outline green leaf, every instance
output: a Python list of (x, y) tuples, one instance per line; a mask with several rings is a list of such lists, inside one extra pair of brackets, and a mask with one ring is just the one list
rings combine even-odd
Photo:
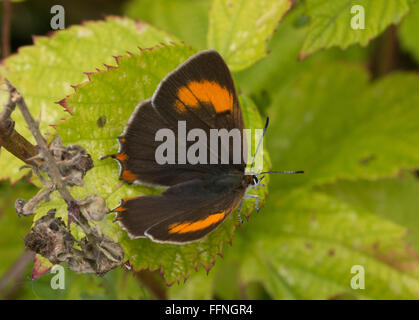
[(269, 93), (277, 91), (278, 85), (283, 83), (288, 77), (292, 76), (301, 65), (306, 65), (309, 60), (303, 61), (298, 61), (298, 53), (302, 44), (305, 33), (307, 28), (303, 27), (296, 27), (295, 22), (301, 15), (301, 5), (293, 8), (284, 18), (282, 22), (277, 26), (277, 31), (273, 33), (272, 39), (269, 41), (268, 48), (270, 52), (267, 56), (248, 68), (236, 73), (236, 78), (240, 88), (246, 94), (250, 94), (259, 93), (263, 91)]
[(418, 39), (419, 27), (419, 2), (416, 1), (412, 6), (412, 8), (410, 12), (407, 16), (403, 21), (401, 25), (399, 30), (400, 40), (403, 47), (411, 53), (412, 53), (415, 58), (419, 63), (419, 43)]
[[(359, 298), (386, 299), (417, 299), (419, 295), (419, 282), (418, 278), (419, 262), (415, 255), (412, 255), (403, 239), (406, 230), (400, 226), (349, 206), (338, 200), (303, 188), (287, 196), (277, 191), (272, 194), (265, 210), (255, 216), (255, 223), (248, 226), (236, 239), (235, 246), (226, 252), (226, 259), (236, 259), (242, 262), (241, 277), (244, 282), (261, 281), (273, 299), (326, 299), (345, 294), (352, 294)], [(365, 290), (352, 290), (351, 279), (354, 275), (350, 271), (354, 265), (362, 265), (365, 271)]]
[[(67, 118), (68, 114), (61, 108), (54, 103), (73, 92), (71, 86), (86, 80), (86, 75), (82, 72), (93, 72), (98, 68), (103, 69), (103, 64), (116, 65), (113, 56), (124, 54), (128, 51), (136, 51), (139, 46), (144, 48), (153, 46), (161, 42), (168, 42), (176, 39), (163, 32), (159, 31), (144, 23), (138, 23), (131, 19), (112, 17), (100, 22), (88, 22), (81, 26), (74, 26), (62, 31), (58, 31), (50, 37), (36, 37), (34, 45), (20, 48), (18, 53), (5, 60), (2, 75), (10, 80), (17, 88), (23, 96), (33, 116), (40, 119), (40, 128), (43, 133), (47, 131), (49, 125), (59, 122), (63, 118)], [(1, 168), (0, 179), (9, 178), (14, 182), (27, 172), (27, 170), (18, 171), (23, 162), (15, 158), (5, 150), (2, 150), (0, 161)], [(16, 122), (16, 130), (30, 141), (34, 141), (19, 111), (13, 113), (13, 118)], [(0, 101), (2, 106), (7, 98), (5, 90), (2, 90)]]
[[(93, 192), (105, 197), (110, 208), (116, 207), (121, 198), (159, 192), (159, 189), (123, 184), (119, 179), (119, 168), (116, 162), (111, 159), (101, 161), (97, 160), (100, 156), (117, 153), (118, 147), (116, 137), (121, 134), (133, 110), (140, 101), (150, 98), (161, 80), (181, 63), (197, 51), (185, 45), (159, 46), (150, 50), (144, 50), (140, 53), (118, 58), (118, 68), (109, 68), (108, 72), (99, 72), (90, 75), (90, 81), (78, 86), (75, 94), (65, 100), (65, 104), (74, 115), (58, 126), (57, 131), (65, 144), (77, 144), (83, 146), (92, 156), (95, 167), (86, 174), (84, 188), (74, 187), (72, 193), (76, 199), (81, 199)], [(162, 244), (154, 243), (148, 239), (139, 239), (131, 240), (118, 224), (112, 222), (115, 214), (110, 214), (106, 221), (100, 223), (102, 230), (123, 246), (126, 255), (135, 269), (161, 270), (167, 283), (172, 283), (188, 276), (199, 263), (208, 269), (212, 267), (225, 242), (229, 242), (232, 238), (236, 223), (236, 214), (232, 213), (230, 217), (215, 231), (201, 241), (183, 245)], [(251, 99), (243, 97), (241, 101), (243, 113), (247, 128), (263, 128), (263, 123)], [(53, 194), (50, 202), (44, 205), (38, 212), (37, 218), (46, 213), (49, 208), (58, 208), (58, 215), (65, 215), (65, 203)], [(248, 216), (253, 208), (253, 201), (246, 201), (243, 207), (244, 216)], [(263, 204), (266, 189), (257, 192)], [(105, 125), (98, 128), (97, 119), (106, 119)], [(265, 151), (265, 168), (269, 168), (269, 157)]]
[(141, 19), (157, 27), (167, 31), (189, 44), (201, 49), (206, 48), (206, 39), (208, 27), (208, 13), (210, 5), (209, 0), (136, 0), (128, 2), (124, 11), (129, 17)]
[(240, 0), (214, 0), (210, 12), (209, 18), (208, 47), (215, 49), (224, 57), (232, 71), (238, 71), (248, 67), (266, 55), (266, 42), (271, 36), (275, 27), (284, 15), (291, 7), (292, 3), (288, 0), (266, 0), (262, 1)]
[(274, 100), (271, 110), (272, 125), (267, 133), (268, 147), (276, 152), (271, 154), (275, 170), (307, 170), (305, 175), (281, 177), (281, 186), (296, 186), (304, 183), (317, 184), (333, 181), (338, 178), (346, 178), (352, 180), (359, 178), (370, 179), (394, 175), (401, 169), (418, 167), (419, 155), (416, 147), (419, 143), (419, 109), (414, 107), (419, 104), (419, 78), (417, 74), (394, 73), (370, 85), (367, 83), (368, 75), (363, 69), (347, 65), (331, 64), (326, 66), (309, 68), (306, 72), (288, 81), (279, 91)]
[[(201, 285), (211, 290), (212, 295), (197, 295), (197, 297), (216, 298), (216, 292), (224, 292), (220, 297), (231, 298), (231, 293), (235, 299), (242, 297), (243, 293), (233, 293), (236, 286), (236, 272), (239, 273), (238, 288), (248, 288), (255, 284), (262, 284), (271, 299), (325, 299), (345, 297), (363, 299), (417, 299), (419, 295), (419, 261), (405, 241), (406, 228), (388, 220), (376, 216), (367, 211), (354, 207), (323, 193), (304, 188), (287, 193), (275, 188), (265, 209), (256, 214), (251, 224), (245, 224), (242, 231), (234, 238), (234, 246), (224, 249), (224, 258), (208, 276), (203, 272), (194, 274), (191, 281), (186, 283), (182, 288), (185, 292), (198, 292)], [(354, 290), (351, 286), (351, 280), (354, 275), (351, 270), (354, 265), (361, 265), (365, 271), (365, 290)], [(179, 292), (181, 288), (173, 288), (170, 297), (184, 297)], [(233, 287), (225, 290), (226, 282)], [(229, 279), (219, 281), (230, 274)], [(235, 266), (235, 273), (231, 269), (231, 265)], [(262, 291), (259, 295), (266, 294)]]
[(406, 238), (412, 245), (412, 247), (415, 251), (419, 251), (419, 216), (416, 209), (419, 208), (419, 200), (417, 196), (419, 193), (419, 179), (413, 174), (406, 172), (401, 177), (389, 179), (390, 178), (371, 181), (366, 180), (354, 181), (339, 181), (335, 184), (325, 185), (318, 189), (366, 211), (367, 210), (405, 227), (408, 231)]
[(307, 32), (308, 24), (301, 25), (301, 21), (308, 17), (304, 15), (304, 7), (301, 3), (298, 5), (296, 4), (279, 25), (268, 45), (269, 55), (255, 64), (248, 68), (239, 72), (235, 75), (240, 89), (244, 94), (249, 95), (254, 99), (260, 109), (266, 110), (270, 105), (274, 96), (280, 87), (287, 83), (288, 79), (296, 76), (314, 65), (318, 65), (320, 67), (333, 61), (341, 61), (355, 63), (363, 63), (367, 57), (367, 50), (358, 46), (354, 46), (344, 51), (336, 48), (322, 52), (302, 61), (297, 58)]
[[(300, 53), (300, 58), (304, 58), (318, 50), (338, 46), (344, 49), (353, 44), (358, 43), (364, 46), (372, 39), (378, 35), (383, 31), (391, 24), (397, 24), (408, 12), (410, 8), (411, 0), (343, 0), (339, 1), (319, 0), (306, 0), (306, 15), (310, 17), (310, 23), (308, 33)], [(358, 11), (351, 13), (351, 8), (356, 5), (360, 5), (364, 8), (365, 16), (365, 29), (360, 29), (354, 30), (351, 26), (351, 21), (356, 15)]]

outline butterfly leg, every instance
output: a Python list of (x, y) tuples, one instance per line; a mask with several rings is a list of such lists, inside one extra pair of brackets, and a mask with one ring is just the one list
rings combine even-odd
[(257, 184), (259, 185), (252, 186), (252, 190), (253, 189), (258, 191), (260, 188), (261, 187), (265, 187), (265, 185), (263, 184)]
[(247, 194), (243, 197), (246, 198), (251, 198), (255, 199), (254, 210), (255, 208), (257, 212), (258, 211), (260, 210), (259, 205), (259, 196), (257, 195), (251, 194)]

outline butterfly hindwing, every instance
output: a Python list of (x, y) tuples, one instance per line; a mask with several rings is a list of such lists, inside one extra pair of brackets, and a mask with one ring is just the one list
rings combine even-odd
[(236, 185), (241, 182), (236, 177), (232, 179), (225, 179), (214, 183), (211, 179), (200, 179), (187, 182), (171, 187), (159, 196), (143, 196), (122, 200), (120, 206), (113, 210), (118, 213), (117, 219), (121, 225), (133, 238), (142, 237), (148, 237), (157, 242), (183, 243), (200, 239), (218, 227), (237, 205), (246, 189), (240, 188), (232, 188), (232, 184)]

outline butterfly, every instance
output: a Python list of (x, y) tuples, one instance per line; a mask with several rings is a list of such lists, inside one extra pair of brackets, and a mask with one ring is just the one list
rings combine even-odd
[[(205, 151), (203, 158), (208, 162), (192, 163), (183, 160), (196, 141), (192, 139), (179, 139), (194, 129), (199, 129), (209, 136), (214, 129), (238, 130), (242, 132), (245, 127), (242, 112), (231, 73), (221, 55), (214, 50), (204, 50), (191, 57), (166, 76), (160, 83), (151, 98), (140, 103), (133, 112), (122, 135), (118, 137), (119, 149), (117, 154), (111, 156), (120, 164), (120, 179), (129, 184), (136, 183), (168, 187), (161, 195), (147, 195), (122, 199), (119, 205), (111, 211), (116, 213), (115, 219), (131, 238), (149, 238), (154, 242), (182, 244), (201, 239), (219, 227), (234, 210), (239, 206), (239, 218), (244, 197), (256, 197), (255, 206), (258, 210), (258, 199), (256, 195), (247, 195), (246, 190), (261, 184), (257, 174), (245, 174), (246, 156), (239, 161), (235, 161), (233, 152), (228, 153), (228, 161), (210, 161), (214, 159), (219, 160), (223, 157), (222, 148), (215, 148), (209, 144), (201, 145), (199, 151)], [(162, 139), (156, 139), (162, 127), (173, 132), (175, 138), (172, 142), (177, 145), (172, 153), (178, 161), (174, 164), (169, 161), (163, 164), (156, 161), (156, 153), (161, 147)], [(240, 149), (246, 149), (246, 138), (240, 140)], [(181, 130), (179, 123), (184, 124), (186, 131)], [(226, 146), (232, 148), (232, 138)]]

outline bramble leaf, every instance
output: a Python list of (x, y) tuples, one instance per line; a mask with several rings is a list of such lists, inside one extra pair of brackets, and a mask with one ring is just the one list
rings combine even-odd
[(412, 244), (412, 249), (419, 252), (419, 216), (416, 209), (419, 208), (419, 199), (417, 196), (419, 193), (419, 179), (413, 173), (405, 172), (396, 178), (389, 178), (371, 181), (367, 180), (353, 181), (339, 181), (334, 184), (330, 184), (317, 188), (322, 191), (361, 209), (370, 211), (379, 216), (392, 221), (402, 226), (408, 230), (406, 237), (407, 241)]
[(232, 71), (238, 71), (248, 67), (266, 55), (266, 42), (271, 36), (277, 24), (290, 8), (292, 4), (290, 0), (265, 0), (261, 1), (241, 0), (214, 0), (211, 8), (209, 17), (208, 48), (216, 49), (225, 59)]
[[(94, 72), (97, 68), (104, 69), (103, 64), (116, 65), (113, 56), (124, 54), (128, 51), (136, 51), (138, 47), (150, 47), (162, 42), (168, 42), (176, 39), (175, 38), (144, 23), (140, 23), (127, 18), (109, 17), (106, 21), (88, 22), (81, 26), (75, 26), (55, 33), (49, 37), (36, 37), (34, 45), (20, 48), (19, 52), (6, 59), (2, 71), (2, 77), (6, 77), (13, 83), (23, 96), (31, 112), (35, 119), (39, 118), (41, 132), (45, 133), (50, 125), (58, 122), (63, 118), (68, 118), (68, 113), (54, 103), (74, 91), (71, 86), (79, 83), (86, 79), (84, 72)], [(1, 169), (0, 179), (10, 178), (13, 182), (18, 179), (28, 171), (19, 169), (24, 163), (3, 149), (0, 158)], [(16, 130), (30, 141), (34, 141), (20, 113), (18, 111), (13, 114), (13, 118), (16, 122)], [(7, 91), (2, 88), (0, 100), (2, 106), (7, 98)]]
[(276, 151), (271, 156), (276, 170), (306, 170), (307, 174), (298, 177), (286, 176), (281, 179), (281, 185), (289, 187), (305, 183), (316, 184), (335, 181), (338, 177), (353, 180), (359, 178), (371, 179), (394, 175), (404, 168), (417, 168), (419, 161), (419, 153), (416, 147), (419, 143), (419, 109), (414, 107), (419, 104), (419, 78), (417, 74), (401, 73), (394, 73), (372, 84), (368, 84), (368, 74), (360, 68), (331, 63), (326, 66), (309, 68), (303, 73), (289, 80), (279, 91), (273, 100), (270, 115), (275, 125), (267, 133), (269, 140), (267, 146)]
[(353, 46), (344, 51), (337, 48), (333, 48), (319, 53), (311, 57), (302, 61), (298, 59), (299, 53), (308, 29), (307, 17), (304, 13), (304, 7), (302, 2), (293, 6), (292, 10), (286, 15), (279, 25), (268, 45), (269, 54), (252, 66), (237, 73), (236, 78), (239, 87), (245, 95), (249, 95), (254, 99), (259, 108), (268, 109), (272, 99), (279, 89), (291, 78), (296, 77), (299, 73), (303, 73), (314, 65), (319, 65), (320, 69), (322, 64), (329, 63), (333, 61), (356, 62), (363, 63), (367, 55), (367, 50), (357, 46)]
[(176, 36), (181, 40), (198, 48), (202, 49), (206, 49), (206, 41), (208, 26), (208, 13), (210, 5), (210, 0), (137, 0), (128, 2), (124, 12), (130, 17), (141, 19)]
[[(411, 0), (343, 0), (339, 1), (319, 0), (307, 0), (305, 3), (306, 14), (310, 19), (309, 28), (308, 33), (300, 53), (300, 58), (304, 58), (321, 49), (329, 48), (334, 46), (338, 46), (344, 49), (353, 44), (358, 43), (364, 46), (372, 39), (378, 35), (390, 25), (399, 23), (404, 16), (409, 12)], [(351, 19), (357, 19), (358, 10), (350, 11), (355, 6), (362, 6), (365, 19), (365, 29), (353, 29), (351, 23)]]
[[(305, 188), (291, 192), (281, 191), (276, 183), (271, 183), (275, 189), (270, 195), (266, 208), (254, 216), (254, 223), (244, 226), (244, 230), (234, 240), (234, 245), (225, 249), (223, 262), (209, 279), (203, 272), (194, 274), (191, 282), (185, 284), (182, 288), (185, 292), (193, 292), (201, 281), (208, 288), (212, 288), (212, 292), (217, 291), (215, 279), (224, 273), (227, 267), (234, 264), (239, 275), (239, 288), (245, 288), (254, 283), (262, 284), (271, 299), (339, 299), (344, 296), (361, 299), (417, 299), (419, 295), (419, 260), (416, 254), (410, 250), (404, 239), (406, 228), (376, 216), (367, 211), (349, 205), (328, 195)], [(351, 271), (354, 266), (361, 266), (365, 273), (365, 290), (355, 290), (351, 286), (351, 281), (355, 274)], [(178, 290), (174, 290), (170, 292), (174, 298), (179, 295)], [(236, 293), (233, 298), (238, 299), (243, 297)]]
[[(306, 190), (299, 190), (285, 197), (279, 190), (273, 193), (263, 214), (255, 216), (255, 224), (251, 226), (237, 238), (234, 249), (241, 253), (246, 252), (241, 273), (244, 282), (261, 281), (273, 299), (326, 299), (350, 293), (360, 298), (390, 299), (394, 298), (415, 299), (419, 298), (419, 260), (408, 248), (403, 239), (406, 231), (403, 227), (347, 205), (340, 201), (319, 193)], [(365, 290), (355, 290), (351, 287), (352, 267), (358, 265), (364, 268), (366, 281)]]

